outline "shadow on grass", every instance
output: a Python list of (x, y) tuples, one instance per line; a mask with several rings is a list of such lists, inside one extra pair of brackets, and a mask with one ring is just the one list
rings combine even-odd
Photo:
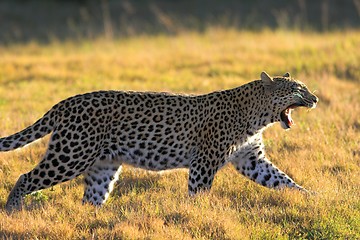
[(16, 232), (12, 231), (2, 230), (0, 233), (0, 239), (27, 239), (29, 236), (29, 234), (25, 232)]
[(115, 186), (112, 194), (113, 196), (117, 196), (126, 195), (132, 193), (139, 193), (144, 192), (150, 189), (160, 188), (159, 182), (160, 177), (161, 178), (160, 174), (156, 174), (156, 173), (153, 174), (149, 173), (144, 175), (140, 173), (137, 177), (136, 170), (131, 174), (126, 174), (126, 176), (121, 176)]
[(92, 0), (62, 1), (57, 0), (43, 1), (38, 0), (18, 1), (5, 0), (0, 2), (0, 44), (20, 43), (32, 41), (36, 41), (45, 43), (55, 41), (90, 39), (101, 37), (109, 38), (128, 37), (128, 36), (161, 34), (172, 35), (186, 30), (202, 32), (211, 27), (226, 27), (244, 30), (279, 29), (290, 29), (324, 31), (348, 28), (360, 28), (360, 2), (356, 0), (333, 0), (313, 1), (309, 0), (289, 1), (284, 0), (270, 1), (244, 1), (228, 0), (220, 2), (216, 0), (200, 0), (196, 1), (188, 0), (181, 1), (153, 0), (130, 1)]

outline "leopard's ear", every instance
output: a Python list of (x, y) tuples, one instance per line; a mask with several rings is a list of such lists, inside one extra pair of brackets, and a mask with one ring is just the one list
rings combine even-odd
[(267, 90), (272, 90), (273, 88), (274, 82), (272, 78), (264, 71), (263, 71), (260, 76), (263, 84), (264, 86)]
[(290, 74), (291, 73), (287, 72), (283, 75), (283, 77), (290, 78)]

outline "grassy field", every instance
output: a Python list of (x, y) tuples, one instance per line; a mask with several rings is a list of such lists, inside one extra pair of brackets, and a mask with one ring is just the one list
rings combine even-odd
[(103, 89), (150, 91), (164, 91), (197, 94), (235, 87), (259, 78), (260, 71), (265, 70), (272, 75), (279, 75), (288, 71), (295, 77), (306, 83), (311, 90), (315, 90), (320, 100), (317, 108), (309, 112), (301, 108), (292, 113), (296, 124), (291, 131), (283, 131), (278, 124), (264, 132), (268, 156), (276, 165), (305, 187), (318, 193), (311, 197), (292, 190), (277, 191), (264, 188), (246, 179), (228, 165), (217, 174), (211, 192), (191, 198), (187, 196), (187, 171), (179, 170), (159, 174), (145, 171), (126, 166), (108, 203), (102, 208), (81, 205), (83, 190), (81, 178), (62, 184), (26, 197), (27, 209), (8, 216), (4, 210), (5, 200), (19, 175), (33, 169), (46, 149), (48, 137), (22, 149), (0, 154), (0, 238), (47, 239), (220, 239), (360, 239), (360, 31), (354, 31), (319, 34), (280, 31), (244, 32), (228, 29), (211, 28), (203, 33), (185, 32), (175, 36), (140, 36), (119, 40), (98, 40), (75, 42), (53, 42), (46, 46), (34, 43), (16, 44), (0, 47), (0, 136), (5, 136), (18, 131), (37, 120), (53, 105), (64, 98), (80, 93)]

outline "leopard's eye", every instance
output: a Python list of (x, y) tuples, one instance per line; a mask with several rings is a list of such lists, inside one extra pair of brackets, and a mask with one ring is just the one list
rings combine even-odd
[(293, 86), (292, 89), (294, 91), (304, 92), (305, 90), (304, 91), (303, 87), (299, 86)]

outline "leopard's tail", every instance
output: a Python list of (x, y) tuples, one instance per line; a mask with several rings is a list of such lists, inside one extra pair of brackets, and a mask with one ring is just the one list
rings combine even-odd
[(51, 132), (54, 128), (56, 112), (56, 108), (55, 106), (46, 113), (43, 117), (38, 120), (32, 125), (16, 133), (6, 137), (0, 138), (0, 152), (4, 151), (8, 151), (22, 147), (38, 139), (43, 137)]

